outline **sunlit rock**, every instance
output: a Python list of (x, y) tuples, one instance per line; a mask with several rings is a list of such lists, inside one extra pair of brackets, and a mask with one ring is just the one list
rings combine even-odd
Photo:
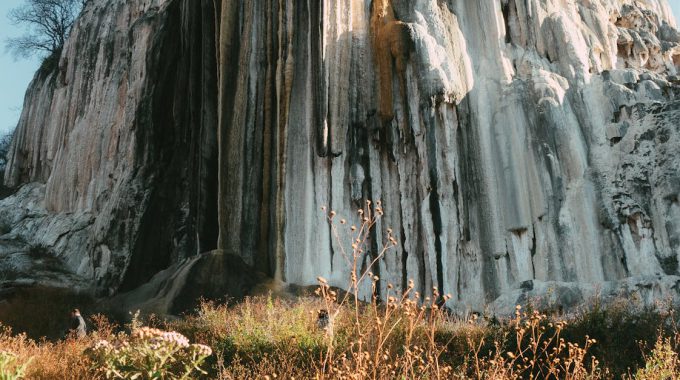
[[(384, 212), (358, 269), (379, 274), (382, 293), (389, 283), (402, 290), (412, 278), (422, 295), (434, 287), (453, 296), (446, 304), (453, 309), (505, 308), (556, 288), (564, 297), (553, 300), (570, 307), (606, 288), (609, 296), (641, 289), (644, 302), (668, 295), (680, 299), (676, 284), (680, 251), (680, 36), (666, 0), (517, 1), (353, 0), (333, 1), (90, 0), (62, 54), (59, 67), (39, 73), (29, 89), (5, 175), (6, 183), (23, 189), (1, 202), (13, 211), (0, 213), (10, 226), (9, 236), (24, 235), (26, 247), (45, 240), (68, 272), (85, 280), (99, 296), (130, 291), (148, 282), (156, 273), (211, 251), (239, 257), (255, 271), (282, 282), (311, 286), (322, 275), (333, 286), (346, 287), (349, 273), (340, 245), (327, 222), (323, 205), (356, 226), (361, 222), (356, 211), (368, 200), (382, 200)], [(400, 245), (368, 269), (389, 227)], [(29, 227), (26, 215), (39, 210), (44, 226), (54, 220), (59, 229)], [(30, 205), (22, 190), (37, 185)], [(211, 268), (211, 277), (232, 273)]]

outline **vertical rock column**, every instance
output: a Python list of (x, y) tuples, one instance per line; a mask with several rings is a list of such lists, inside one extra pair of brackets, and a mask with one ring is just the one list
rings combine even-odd
[(217, 138), (219, 153), (219, 195), (218, 199), (219, 231), (218, 248), (229, 254), (237, 255), (258, 269), (273, 276), (280, 275), (284, 259), (281, 238), (285, 224), (283, 209), (284, 202), (283, 191), (286, 161), (285, 152), (287, 107), (293, 74), (293, 36), (291, 29), (295, 28), (294, 17), (303, 17), (295, 11), (292, 1), (216, 1), (215, 8), (219, 10), (216, 31), (218, 66), (218, 123)]

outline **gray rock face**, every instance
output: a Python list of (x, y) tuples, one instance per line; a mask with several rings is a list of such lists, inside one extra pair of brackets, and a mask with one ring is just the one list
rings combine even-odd
[[(13, 186), (39, 182), (3, 201), (2, 220), (10, 220), (10, 236), (24, 235), (27, 246), (42, 240), (39, 232), (65, 231), (47, 243), (66, 269), (103, 294), (131, 290), (182, 259), (213, 250), (241, 257), (249, 266), (280, 281), (309, 286), (321, 275), (337, 286), (346, 286), (349, 272), (321, 209), (325, 205), (357, 225), (357, 210), (367, 200), (381, 200), (386, 213), (377, 226), (362, 266), (400, 289), (412, 278), (423, 295), (433, 286), (453, 295), (448, 306), (465, 310), (493, 303), (499, 310), (557, 285), (569, 305), (603, 287), (611, 294), (651, 288), (643, 297), (680, 296), (676, 283), (680, 253), (680, 76), (680, 36), (666, 0), (562, 2), (554, 0), (407, 1), (403, 0), (292, 1), (92, 0), (76, 25), (56, 70), (39, 74), (30, 87), (4, 179)], [(373, 268), (366, 267), (390, 227), (400, 244)], [(45, 226), (54, 221), (54, 230), (26, 226), (24, 214), (42, 210)]]
[[(47, 243), (71, 272), (83, 278), (89, 289), (103, 295), (111, 294), (120, 289), (131, 289), (150, 279), (154, 274), (196, 251), (194, 225), (205, 225), (201, 221), (210, 211), (196, 215), (193, 205), (206, 203), (203, 199), (211, 190), (202, 186), (200, 195), (194, 178), (207, 170), (199, 166), (203, 158), (192, 159), (193, 155), (208, 154), (210, 144), (200, 128), (191, 129), (196, 119), (209, 115), (191, 114), (202, 100), (192, 92), (200, 88), (201, 71), (215, 72), (214, 65), (206, 64), (199, 67), (187, 50), (198, 38), (188, 31), (190, 24), (201, 20), (181, 19), (187, 5), (177, 1), (122, 1), (90, 1), (74, 28), (61, 56), (58, 68), (38, 73), (27, 93), (24, 110), (12, 145), (5, 177), (6, 183), (15, 187), (34, 182), (44, 183), (42, 192), (30, 199), (37, 211), (61, 221), (65, 216), (86, 214), (91, 216), (80, 244), (67, 249)], [(24, 235), (28, 246), (42, 244), (43, 236), (16, 223), (19, 217), (12, 215), (8, 220), (13, 232)], [(2, 203), (16, 207), (23, 202), (21, 195), (5, 199)], [(67, 234), (78, 227), (61, 224)], [(202, 153), (188, 149), (188, 145), (201, 146)]]

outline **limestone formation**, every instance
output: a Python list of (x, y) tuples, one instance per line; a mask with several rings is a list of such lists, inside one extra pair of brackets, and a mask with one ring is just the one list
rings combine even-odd
[[(0, 240), (0, 265), (22, 261), (31, 246), (45, 246), (71, 283), (104, 296), (140, 289), (123, 297), (145, 294), (158, 306), (182, 287), (171, 285), (185, 263), (211, 262), (202, 266), (219, 283), (232, 274), (233, 261), (212, 256), (238, 257), (253, 270), (280, 282), (311, 286), (322, 275), (334, 286), (345, 287), (349, 271), (321, 209), (324, 205), (355, 224), (366, 200), (381, 200), (386, 214), (376, 228), (361, 267), (380, 275), (382, 290), (390, 283), (401, 290), (411, 278), (424, 295), (434, 286), (454, 297), (447, 303), (453, 310), (481, 309), (488, 304), (505, 311), (530, 296), (550, 295), (568, 307), (597, 294), (608, 296), (636, 293), (646, 302), (669, 295), (680, 302), (680, 148), (680, 35), (666, 0), (483, 0), (467, 1), (415, 0), (232, 1), (224, 0), (92, 0), (78, 20), (57, 67), (40, 70), (29, 88), (4, 179), (18, 191), (0, 202), (0, 226), (9, 226)], [(373, 268), (366, 268), (390, 227), (400, 244)], [(152, 286), (163, 270), (168, 283), (161, 287)], [(208, 295), (209, 282), (199, 275)]]

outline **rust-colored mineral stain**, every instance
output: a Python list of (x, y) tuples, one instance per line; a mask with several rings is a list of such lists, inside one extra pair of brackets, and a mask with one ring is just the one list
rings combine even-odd
[(414, 49), (410, 28), (407, 24), (396, 19), (391, 0), (375, 0), (372, 5), (371, 30), (375, 54), (375, 59), (378, 71), (379, 89), (379, 116), (383, 122), (389, 122), (394, 119), (392, 75), (396, 72), (400, 93), (405, 110), (406, 108), (406, 71), (409, 58)]

